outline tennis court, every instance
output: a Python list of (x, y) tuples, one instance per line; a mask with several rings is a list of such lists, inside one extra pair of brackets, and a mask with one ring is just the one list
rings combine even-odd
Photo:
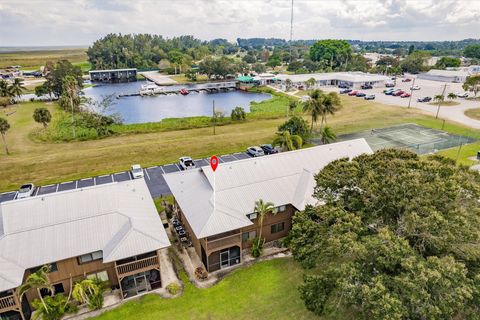
[(339, 136), (338, 140), (343, 141), (358, 138), (365, 138), (369, 145), (374, 151), (385, 148), (405, 148), (413, 151), (419, 154), (425, 154), (474, 142), (475, 139), (468, 137), (458, 135), (450, 134), (446, 132), (425, 127), (411, 123), (370, 130)]

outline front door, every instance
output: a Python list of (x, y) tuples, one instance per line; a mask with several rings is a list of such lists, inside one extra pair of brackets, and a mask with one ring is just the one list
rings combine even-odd
[(223, 268), (228, 267), (230, 264), (229, 250), (228, 249), (224, 251), (221, 251), (220, 254), (220, 267)]

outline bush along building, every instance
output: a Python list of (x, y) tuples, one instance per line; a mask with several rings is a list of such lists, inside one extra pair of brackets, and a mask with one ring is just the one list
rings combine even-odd
[(263, 222), (261, 233), (266, 242), (275, 241), (286, 236), (292, 225), (292, 217), (296, 211), (304, 209), (306, 205), (315, 204), (316, 200), (312, 196), (315, 183), (314, 175), (331, 161), (342, 158), (352, 158), (372, 151), (364, 139), (358, 139), (261, 157), (220, 164), (215, 172), (208, 167), (167, 174), (164, 177), (175, 198), (179, 220), (184, 226), (196, 251), (207, 271), (211, 272), (242, 263), (243, 250), (251, 248), (253, 240), (260, 235), (259, 215), (255, 210), (255, 203), (260, 199), (274, 204), (273, 212), (266, 215)]
[[(56, 293), (69, 293), (71, 284), (87, 278), (95, 278), (107, 282), (112, 289), (116, 289), (122, 299), (127, 298), (162, 287), (161, 268), (158, 251), (171, 245), (144, 180), (139, 179), (123, 182), (119, 182), (0, 203), (0, 319), (29, 319), (33, 310), (31, 302), (39, 296), (35, 290), (30, 290), (20, 298), (18, 289), (31, 273), (46, 265), (50, 267), (48, 278)], [(51, 292), (43, 290), (42, 294), (47, 295)]]

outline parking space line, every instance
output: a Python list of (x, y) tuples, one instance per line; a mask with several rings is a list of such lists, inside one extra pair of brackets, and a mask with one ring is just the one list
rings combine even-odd
[(55, 192), (58, 192), (59, 184), (58, 185), (57, 183)]
[(165, 172), (162, 166), (159, 166), (162, 171), (163, 174), (165, 174)]
[(78, 180), (76, 180), (75, 183), (75, 189), (78, 189)]
[(234, 155), (236, 154), (231, 154), (231, 156), (236, 160), (240, 160)]
[(220, 156), (219, 159), (220, 163), (224, 163), (225, 162)]
[(179, 171), (182, 171), (179, 166), (179, 165), (175, 163), (175, 165)]
[(34, 195), (35, 197), (38, 193), (40, 189), (40, 187), (37, 187), (35, 191)]
[(149, 181), (150, 179), (151, 181), (149, 174), (148, 175), (148, 171), (146, 168), (144, 171)]
[(113, 174), (110, 174), (111, 181), (113, 184), (114, 180)]

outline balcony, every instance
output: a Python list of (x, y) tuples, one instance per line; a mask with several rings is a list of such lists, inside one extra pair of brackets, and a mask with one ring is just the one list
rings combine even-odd
[(159, 262), (158, 256), (157, 255), (149, 257), (143, 259), (130, 262), (122, 264), (116, 266), (118, 277), (121, 278), (141, 272), (153, 269), (157, 269), (160, 267)]
[(209, 254), (216, 251), (232, 247), (233, 246), (237, 246), (241, 247), (241, 233), (236, 233), (221, 238), (217, 238), (213, 240), (208, 240), (207, 238), (206, 244), (206, 248)]
[(13, 310), (18, 310), (19, 308), (19, 306), (17, 305), (15, 297), (12, 295), (4, 297), (2, 297), (0, 299), (0, 313), (1, 313)]

